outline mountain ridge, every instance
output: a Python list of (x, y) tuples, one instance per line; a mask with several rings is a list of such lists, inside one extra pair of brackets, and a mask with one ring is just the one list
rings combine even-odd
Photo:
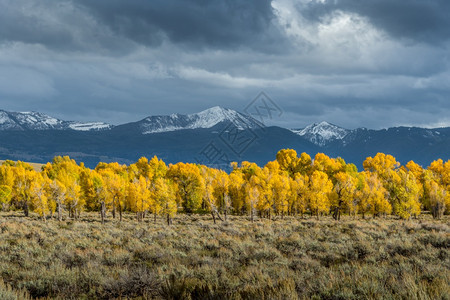
[[(150, 116), (139, 121), (112, 126), (107, 123), (63, 121), (38, 112), (14, 113), (0, 110), (0, 159), (24, 160), (45, 163), (57, 155), (69, 155), (79, 161), (85, 162), (87, 166), (94, 167), (99, 161), (129, 163), (135, 161), (142, 156), (150, 157), (156, 155), (169, 163), (175, 163), (180, 161), (215, 165), (219, 162), (211, 160), (211, 152), (206, 156), (199, 158), (208, 146), (214, 146), (207, 150), (220, 150), (222, 156), (227, 156), (227, 161), (221, 163), (221, 167), (231, 161), (252, 161), (262, 165), (270, 161), (279, 149), (294, 148), (298, 153), (306, 152), (312, 155), (321, 152), (333, 157), (340, 157), (360, 167), (367, 156), (373, 156), (379, 152), (394, 155), (402, 164), (412, 160), (422, 165), (427, 165), (433, 160), (440, 158), (445, 160), (450, 158), (450, 127), (428, 129), (417, 127), (396, 127), (378, 130), (362, 128), (349, 130), (327, 122), (314, 123), (301, 129), (290, 129), (274, 126), (265, 126), (251, 117), (227, 108), (215, 107), (197, 113), (188, 115), (175, 114), (164, 116)], [(241, 134), (245, 139), (237, 140)]]
[(0, 110), (0, 130), (74, 130), (79, 131), (102, 130), (111, 129), (113, 126), (109, 124), (101, 122), (88, 122), (66, 121), (55, 118), (43, 113), (31, 111), (29, 112), (11, 112), (3, 110)]
[(153, 116), (149, 116), (138, 122), (144, 134), (167, 132), (188, 129), (211, 128), (223, 122), (229, 122), (241, 130), (262, 127), (263, 125), (253, 118), (236, 111), (218, 106), (215, 106), (197, 113), (185, 115), (181, 114), (177, 114)]
[[(199, 112), (190, 114), (151, 115), (138, 121), (115, 125), (102, 122), (92, 122), (66, 121), (52, 117), (44, 113), (32, 111), (28, 112), (13, 112), (0, 109), (0, 130), (77, 130), (81, 131), (98, 130), (110, 130), (116, 127), (131, 124), (139, 124), (143, 130), (142, 134), (147, 134), (167, 132), (178, 130), (205, 128), (211, 128), (222, 122), (231, 122), (240, 130), (266, 127), (261, 122), (246, 114), (230, 109), (219, 106), (215, 106)], [(303, 136), (315, 144), (323, 146), (335, 140), (342, 140), (351, 133), (360, 130), (372, 130), (376, 131), (391, 130), (398, 128), (420, 129), (432, 132), (447, 127), (427, 128), (415, 126), (397, 126), (381, 129), (368, 129), (364, 127), (359, 127), (355, 129), (347, 129), (337, 125), (324, 121), (313, 123), (303, 128), (293, 129), (287, 129), (300, 136)], [(173, 124), (179, 123), (178, 127)]]

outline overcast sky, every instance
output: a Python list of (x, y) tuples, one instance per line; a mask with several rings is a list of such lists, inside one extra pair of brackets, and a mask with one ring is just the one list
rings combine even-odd
[(0, 0), (0, 109), (12, 111), (40, 111), (66, 120), (103, 121), (115, 124), (138, 120), (150, 115), (178, 113), (192, 113), (218, 105), (242, 111), (260, 91), (265, 91), (285, 113), (271, 122), (276, 125), (297, 128), (324, 120), (347, 128), (366, 127), (375, 129), (401, 125), (410, 125), (431, 127), (450, 126), (450, 0), (440, 0), (215, 0)]

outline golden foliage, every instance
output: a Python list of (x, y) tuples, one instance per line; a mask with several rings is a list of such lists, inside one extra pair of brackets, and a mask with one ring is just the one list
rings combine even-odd
[(317, 216), (331, 214), (338, 220), (341, 214), (383, 216), (392, 213), (404, 219), (419, 215), (422, 210), (430, 210), (435, 218), (439, 218), (450, 209), (450, 161), (445, 162), (440, 159), (433, 162), (426, 169), (412, 161), (401, 167), (393, 156), (379, 153), (374, 157), (368, 157), (363, 164), (365, 170), (359, 173), (355, 165), (346, 163), (342, 158), (331, 158), (320, 152), (313, 159), (306, 153), (297, 154), (296, 150), (284, 149), (278, 152), (274, 161), (268, 162), (263, 168), (252, 162), (232, 163), (231, 174), (202, 165), (187, 163), (179, 163), (168, 166), (155, 156), (150, 160), (144, 157), (129, 166), (112, 163), (99, 163), (93, 171), (67, 157), (55, 157), (52, 162), (42, 166), (42, 171), (36, 171), (28, 163), (5, 161), (0, 166), (0, 201), (3, 210), (12, 209), (22, 209), (27, 216), (30, 209), (44, 218), (57, 215), (60, 221), (66, 213), (71, 218), (78, 218), (82, 211), (99, 211), (103, 221), (107, 213), (111, 213), (114, 218), (126, 211), (134, 212), (139, 221), (149, 214), (166, 216), (168, 224), (179, 209), (188, 212), (210, 212), (214, 219), (230, 213), (271, 218), (275, 216), (300, 215), (307, 213)]

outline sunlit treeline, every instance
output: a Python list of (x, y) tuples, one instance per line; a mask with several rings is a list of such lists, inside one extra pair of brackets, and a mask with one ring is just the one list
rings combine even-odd
[(123, 212), (133, 212), (139, 222), (149, 217), (156, 221), (157, 216), (164, 216), (170, 225), (176, 212), (210, 212), (214, 220), (225, 220), (228, 214), (247, 215), (253, 220), (257, 217), (271, 218), (275, 216), (283, 217), (287, 215), (302, 216), (306, 214), (318, 217), (329, 214), (339, 221), (341, 214), (353, 216), (384, 216), (392, 214), (404, 219), (419, 215), (423, 210), (431, 211), (434, 218), (439, 218), (450, 210), (450, 161), (435, 160), (425, 169), (412, 161), (402, 167), (393, 156), (379, 153), (374, 157), (368, 157), (363, 163), (364, 171), (359, 172), (354, 164), (349, 164), (340, 158), (331, 158), (321, 152), (312, 159), (306, 152), (298, 156), (295, 150), (287, 149), (277, 152), (276, 159), (261, 167), (251, 162), (232, 163), (233, 171), (229, 174), (224, 171), (197, 164), (181, 163), (167, 165), (155, 156), (150, 160), (144, 157), (129, 166), (116, 163), (99, 163), (94, 170), (85, 167), (83, 163), (78, 164), (68, 157), (57, 157), (42, 167), (42, 171), (36, 172), (28, 163), (7, 161), (0, 166), (0, 200), (3, 210), (22, 209), (26, 217), (33, 210), (45, 220), (51, 217), (60, 220), (67, 217), (77, 219), (83, 211), (99, 211), (103, 223), (108, 215), (121, 220)]

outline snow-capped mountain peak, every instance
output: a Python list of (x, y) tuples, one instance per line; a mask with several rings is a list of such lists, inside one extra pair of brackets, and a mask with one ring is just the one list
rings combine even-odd
[(263, 126), (258, 121), (251, 117), (230, 109), (216, 106), (197, 113), (185, 115), (179, 114), (174, 114), (166, 116), (151, 116), (146, 118), (140, 122), (140, 127), (143, 134), (159, 133), (187, 129), (210, 128), (225, 122), (230, 122), (239, 129), (254, 128)]
[(39, 112), (9, 112), (0, 110), (0, 130), (74, 130), (78, 131), (101, 130), (110, 129), (112, 126), (106, 123), (96, 122), (87, 123), (70, 121), (64, 121)]
[(63, 126), (64, 121), (62, 121), (42, 113), (36, 112), (20, 112), (18, 113), (11, 113), (14, 117), (19, 125), (25, 129), (45, 130), (48, 129), (56, 129)]
[(291, 131), (299, 135), (304, 137), (313, 143), (320, 146), (324, 146), (330, 142), (337, 140), (342, 140), (346, 136), (347, 136), (350, 130), (345, 129), (325, 121), (320, 122), (312, 124), (302, 129), (292, 129)]
[(230, 121), (240, 129), (244, 129), (248, 127), (253, 127), (253, 122), (257, 120), (250, 119), (250, 117), (233, 110), (224, 108), (219, 106), (215, 106), (195, 114), (187, 115), (193, 120), (195, 120), (193, 124), (193, 128), (210, 128), (221, 122)]

